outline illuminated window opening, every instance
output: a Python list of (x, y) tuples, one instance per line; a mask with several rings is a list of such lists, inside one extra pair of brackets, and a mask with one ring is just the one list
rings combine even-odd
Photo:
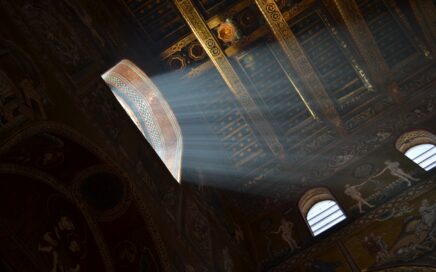
[(345, 215), (328, 189), (322, 187), (318, 187), (310, 190), (305, 193), (300, 199), (299, 204), (299, 208), (313, 236), (316, 236), (326, 231), (346, 219)]
[(159, 90), (145, 73), (133, 63), (128, 60), (122, 60), (111, 69), (101, 76), (102, 77), (120, 104), (164, 163), (175, 179), (180, 183), (181, 173), (181, 163), (183, 144), (181, 130), (173, 112), (165, 99)]
[(427, 131), (421, 130), (417, 130), (419, 131), (414, 131), (403, 134), (396, 142), (396, 148), (411, 160), (422, 168), (426, 171), (430, 171), (432, 169), (436, 167), (436, 137), (431, 133)]
[(344, 214), (336, 202), (332, 200), (325, 200), (320, 202), (319, 202), (312, 206), (307, 215), (306, 219), (309, 225), (314, 236), (315, 236), (329, 229), (335, 225), (342, 221), (346, 218)]
[(436, 166), (436, 146), (432, 144), (421, 144), (412, 147), (405, 152), (406, 156), (417, 164), (422, 168), (427, 171), (429, 171)]

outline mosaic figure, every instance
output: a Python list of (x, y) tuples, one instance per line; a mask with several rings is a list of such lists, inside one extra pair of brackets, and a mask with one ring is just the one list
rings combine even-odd
[(288, 221), (284, 218), (281, 219), (281, 224), (277, 231), (270, 233), (277, 234), (281, 233), (281, 236), (283, 240), (287, 243), (292, 251), (293, 251), (300, 248), (294, 239), (292, 233), (293, 228), (294, 224), (292, 222)]
[(73, 260), (75, 255), (81, 253), (81, 248), (78, 241), (76, 241), (74, 232), (75, 226), (69, 217), (62, 216), (53, 228), (53, 231), (46, 232), (42, 237), (43, 241), (38, 246), (38, 251), (49, 253), (52, 255), (52, 267), (50, 272), (79, 272), (81, 268), (79, 264)]
[(399, 163), (398, 162), (394, 162), (387, 160), (384, 163), (386, 166), (384, 170), (389, 170), (391, 175), (395, 176), (404, 181), (407, 182), (408, 186), (411, 186), (411, 181), (418, 181), (419, 179), (411, 176), (406, 173), (399, 167)]
[(428, 200), (426, 199), (424, 199), (421, 203), (421, 205), (419, 209), (419, 212), (421, 216), (421, 220), (422, 224), (425, 224), (429, 229), (436, 221), (436, 203), (431, 205), (430, 205)]
[(378, 235), (373, 234), (375, 233), (370, 233), (369, 235), (364, 237), (362, 244), (370, 254), (374, 255), (376, 260), (376, 263), (379, 263), (385, 261), (390, 255), (388, 251), (388, 247), (382, 236)]
[(361, 192), (359, 190), (362, 186), (366, 184), (367, 181), (364, 181), (366, 182), (356, 185), (352, 186), (348, 184), (345, 185), (345, 188), (344, 193), (348, 196), (350, 197), (357, 202), (357, 203), (359, 210), (360, 213), (363, 213), (363, 205), (365, 205), (369, 207), (369, 208), (373, 208), (374, 206), (366, 201), (362, 196)]

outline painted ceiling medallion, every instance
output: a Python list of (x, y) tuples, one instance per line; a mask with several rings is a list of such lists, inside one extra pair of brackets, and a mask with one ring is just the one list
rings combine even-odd
[(190, 58), (196, 61), (198, 61), (203, 59), (206, 57), (206, 53), (203, 49), (199, 42), (195, 42), (191, 44), (190, 44), (188, 48), (188, 54)]
[(168, 64), (172, 70), (180, 70), (184, 69), (187, 65), (186, 59), (182, 56), (177, 54), (175, 55), (174, 55), (168, 60)]
[(226, 19), (226, 21), (220, 24), (217, 31), (219, 39), (226, 43), (233, 43), (238, 41), (240, 37), (238, 31), (236, 27), (230, 19)]

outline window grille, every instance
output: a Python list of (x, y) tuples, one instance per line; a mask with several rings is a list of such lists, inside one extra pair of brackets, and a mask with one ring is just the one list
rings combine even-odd
[(422, 168), (427, 171), (429, 171), (436, 166), (436, 146), (432, 144), (420, 144), (412, 147), (407, 150), (404, 154), (410, 159), (420, 166)]
[(318, 202), (311, 207), (307, 214), (306, 220), (314, 236), (315, 236), (329, 229), (340, 222), (346, 219), (346, 217), (343, 212), (339, 206), (335, 201), (331, 200), (324, 200), (319, 202)]

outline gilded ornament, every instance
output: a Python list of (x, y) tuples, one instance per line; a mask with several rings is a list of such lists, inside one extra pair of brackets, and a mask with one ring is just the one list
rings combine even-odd
[(240, 37), (239, 38), (238, 30), (235, 25), (234, 25), (230, 19), (226, 19), (225, 23), (221, 23), (217, 30), (218, 36), (219, 39), (226, 43), (233, 43), (238, 41)]

